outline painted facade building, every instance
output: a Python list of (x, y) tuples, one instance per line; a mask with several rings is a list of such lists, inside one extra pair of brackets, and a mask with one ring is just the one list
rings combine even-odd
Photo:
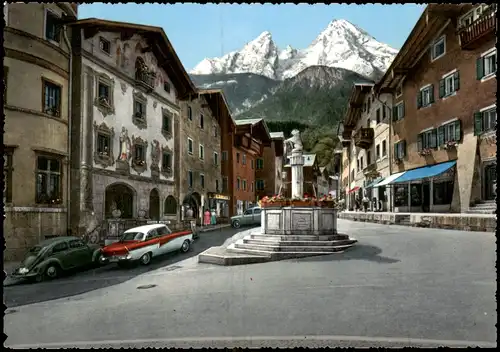
[(497, 57), (495, 42), (496, 5), (473, 4), (429, 4), (409, 37), (385, 75), (377, 85), (376, 90), (394, 94), (394, 111), (392, 148), (395, 154), (392, 160), (393, 173), (403, 173), (400, 177), (391, 182), (395, 190), (394, 209), (401, 212), (466, 212), (478, 202), (494, 200), (496, 195), (496, 95), (497, 82), (495, 78)]
[(5, 208), (4, 230), (6, 245), (4, 261), (18, 260), (28, 248), (49, 237), (66, 235), (68, 230), (69, 178), (69, 152), (68, 129), (71, 123), (69, 91), (70, 87), (70, 59), (72, 30), (63, 24), (67, 21), (77, 20), (77, 5), (63, 2), (59, 3), (4, 3), (4, 16), (6, 24), (4, 31), (4, 112), (5, 116), (4, 151), (4, 200)]
[(72, 142), (71, 158), (72, 186), (72, 227), (75, 232), (84, 232), (90, 217), (98, 222), (109, 218), (167, 220), (175, 222), (179, 220), (179, 185), (180, 101), (195, 93), (195, 89), (166, 36), (161, 28), (93, 19), (79, 20), (74, 25), (73, 47)]
[(283, 176), (283, 154), (284, 150), (283, 143), (285, 138), (283, 132), (270, 132), (271, 142), (271, 146), (263, 148), (263, 156), (256, 159), (255, 172), (255, 187), (256, 199), (257, 201), (261, 199), (265, 196), (272, 196), (278, 194), (282, 186)]

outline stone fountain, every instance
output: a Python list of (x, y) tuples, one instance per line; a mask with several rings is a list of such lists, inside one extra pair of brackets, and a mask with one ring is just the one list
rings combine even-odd
[[(199, 255), (199, 262), (227, 265), (243, 264), (330, 254), (337, 252), (342, 252), (354, 245), (358, 241), (345, 234), (338, 234), (337, 229), (337, 209), (320, 207), (316, 205), (304, 206), (274, 206), (270, 203), (261, 209), (261, 230), (251, 230), (241, 238), (225, 247), (213, 247)], [(291, 137), (285, 141), (285, 150), (290, 152), (291, 180), (291, 189), (292, 199), (302, 199), (304, 180), (303, 167), (304, 163), (302, 142), (299, 131), (294, 130)]]

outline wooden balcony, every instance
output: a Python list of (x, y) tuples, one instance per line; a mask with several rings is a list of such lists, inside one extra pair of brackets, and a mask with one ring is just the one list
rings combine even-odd
[(370, 148), (373, 143), (374, 137), (374, 129), (372, 128), (361, 128), (355, 133), (354, 138), (354, 142), (355, 146), (363, 149), (367, 149)]
[(495, 35), (495, 28), (497, 4), (491, 4), (489, 8), (483, 12), (479, 18), (467, 26), (458, 29), (462, 50), (473, 50), (478, 48), (486, 41), (493, 39)]
[(136, 70), (135, 77), (135, 79), (136, 85), (141, 86), (147, 90), (147, 91), (151, 91), (154, 89), (155, 75), (154, 73), (145, 71), (143, 70)]

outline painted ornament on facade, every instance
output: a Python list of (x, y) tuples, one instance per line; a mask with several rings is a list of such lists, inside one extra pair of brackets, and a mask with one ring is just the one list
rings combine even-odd
[(152, 161), (152, 166), (158, 167), (160, 159), (161, 151), (161, 149), (160, 144), (158, 140), (153, 140), (152, 145), (151, 155)]
[(122, 129), (120, 136), (120, 151), (119, 160), (125, 161), (126, 163), (130, 159), (131, 153), (130, 154), (131, 148), (131, 143), (130, 138), (129, 138), (127, 129), (123, 126)]

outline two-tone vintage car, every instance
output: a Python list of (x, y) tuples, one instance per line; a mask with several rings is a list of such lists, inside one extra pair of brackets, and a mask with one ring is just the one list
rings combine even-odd
[(242, 226), (252, 226), (261, 224), (261, 208), (259, 207), (248, 208), (243, 214), (231, 217), (231, 224), (233, 228), (239, 228)]
[(56, 278), (66, 271), (85, 268), (94, 265), (100, 265), (101, 249), (99, 245), (89, 244), (85, 243), (81, 238), (70, 236), (63, 236), (48, 239), (43, 241), (29, 249), (19, 267), (16, 268), (11, 275), (14, 278), (34, 280), (38, 282), (42, 281), (47, 278), (52, 279)]
[(189, 251), (193, 240), (193, 231), (185, 230), (187, 231), (172, 232), (165, 224), (151, 224), (130, 229), (124, 232), (119, 241), (106, 246), (102, 250), (102, 255), (101, 259), (103, 263), (118, 263), (118, 265), (122, 265), (134, 262), (138, 262), (143, 265), (148, 265), (153, 258), (170, 252), (179, 251), (184, 253)]

